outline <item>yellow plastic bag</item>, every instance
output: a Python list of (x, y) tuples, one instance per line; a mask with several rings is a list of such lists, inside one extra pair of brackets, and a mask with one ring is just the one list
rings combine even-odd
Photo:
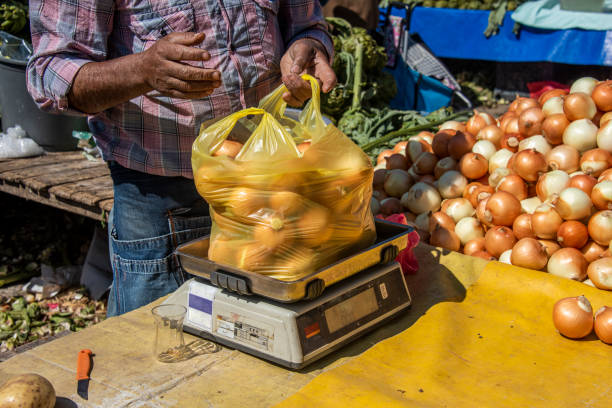
[[(284, 116), (285, 105), (281, 95), (287, 90), (282, 85), (261, 101), (260, 108), (249, 108), (233, 114), (201, 130), (193, 145), (192, 162), (195, 183), (198, 191), (209, 203), (213, 222), (208, 258), (216, 262), (267, 275), (277, 279), (289, 281), (298, 279), (373, 243), (376, 235), (373, 218), (370, 210), (373, 170), (370, 160), (352, 141), (334, 126), (325, 124), (319, 110), (319, 84), (313, 77), (303, 75), (312, 85), (313, 95), (297, 121)], [(216, 155), (226, 140), (245, 142), (236, 156)]]

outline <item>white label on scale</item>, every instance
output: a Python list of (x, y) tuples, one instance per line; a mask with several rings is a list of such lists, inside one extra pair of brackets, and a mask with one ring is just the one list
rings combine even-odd
[(272, 332), (261, 327), (257, 327), (240, 320), (234, 320), (238, 317), (231, 319), (222, 315), (218, 315), (216, 319), (216, 327), (215, 331), (219, 334), (234, 340), (263, 350), (272, 350), (273, 340)]
[(224, 320), (219, 316), (217, 318), (217, 330), (216, 328), (217, 333), (226, 337), (233, 339), (235, 335), (235, 324), (232, 322)]
[(188, 313), (187, 317), (190, 323), (200, 328), (210, 332), (212, 329), (212, 303), (215, 295), (219, 289), (215, 287), (200, 283), (196, 281), (192, 281), (189, 286), (188, 303)]

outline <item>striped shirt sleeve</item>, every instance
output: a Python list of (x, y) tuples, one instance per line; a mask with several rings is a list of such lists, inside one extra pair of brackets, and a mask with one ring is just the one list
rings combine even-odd
[(78, 114), (83, 113), (69, 106), (68, 95), (76, 74), (82, 66), (90, 62), (104, 61), (107, 56), (107, 40), (112, 28), (114, 0), (29, 0), (32, 40), (35, 52), (29, 61), (26, 73), (28, 90), (37, 105), (44, 111)]
[(331, 63), (333, 56), (333, 43), (323, 16), (321, 6), (318, 0), (278, 0), (281, 2), (279, 8), (279, 22), (282, 34), (285, 41), (286, 50), (294, 42), (299, 39), (306, 38), (311, 38), (317, 40), (324, 45)]

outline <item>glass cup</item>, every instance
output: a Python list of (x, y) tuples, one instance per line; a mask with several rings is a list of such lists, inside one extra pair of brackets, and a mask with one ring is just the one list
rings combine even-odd
[(157, 360), (161, 362), (175, 362), (184, 360), (189, 349), (184, 345), (183, 331), (183, 323), (187, 310), (184, 306), (173, 304), (158, 305), (151, 310), (154, 317), (156, 330), (154, 348), (154, 355)]

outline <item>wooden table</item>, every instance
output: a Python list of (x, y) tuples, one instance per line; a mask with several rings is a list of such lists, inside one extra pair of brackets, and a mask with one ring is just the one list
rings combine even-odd
[(105, 219), (113, 204), (113, 195), (112, 182), (106, 163), (100, 159), (94, 161), (86, 159), (81, 151), (73, 151), (70, 152), (47, 153), (41, 156), (28, 158), (0, 160), (0, 191), (1, 191), (98, 220)]

